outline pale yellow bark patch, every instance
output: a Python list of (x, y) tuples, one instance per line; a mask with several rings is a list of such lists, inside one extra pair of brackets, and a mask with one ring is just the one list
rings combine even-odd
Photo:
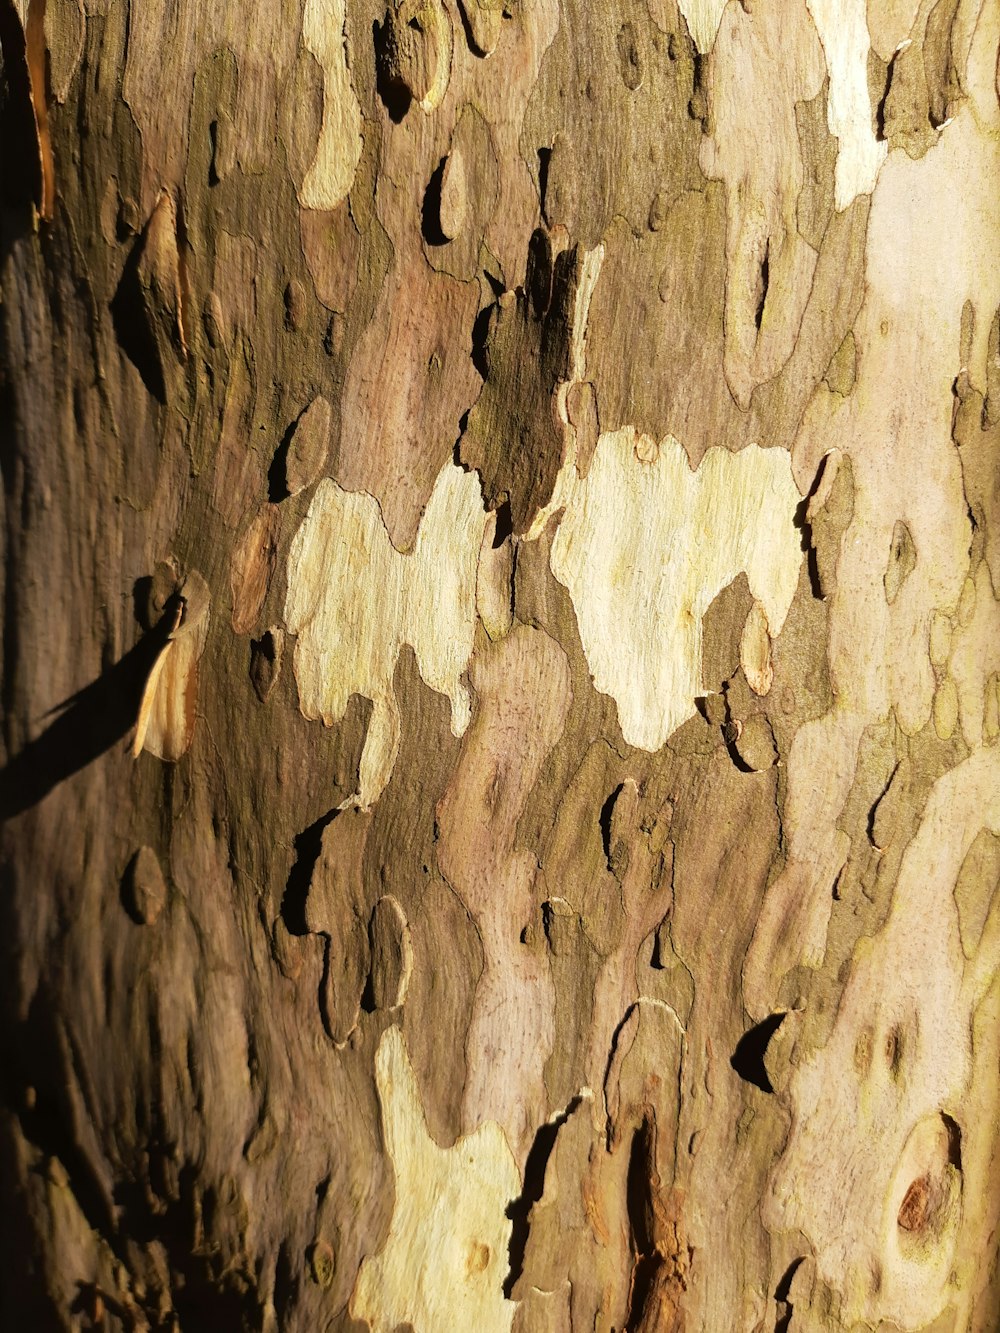
[(521, 1181), (503, 1132), (495, 1122), (487, 1122), (448, 1149), (439, 1148), (428, 1132), (416, 1082), (401, 1033), (393, 1026), (384, 1032), (376, 1054), (376, 1076), (386, 1146), (395, 1174), (395, 1202), (389, 1234), (381, 1253), (363, 1260), (350, 1304), (352, 1317), (367, 1320), (373, 1333), (389, 1333), (401, 1324), (411, 1324), (415, 1333), (431, 1333), (450, 1328), (476, 1329), (478, 1333), (509, 1333), (517, 1305), (503, 1297), (502, 1288), (507, 1268), (510, 1225), (504, 1211), (521, 1189)]
[(679, 0), (678, 6), (685, 19), (690, 33), (699, 52), (705, 54), (712, 49), (726, 5), (726, 0)]
[[(988, 565), (984, 559), (977, 569), (975, 580), (967, 580), (959, 611), (959, 623), (953, 635), (949, 679), (954, 681), (963, 737), (969, 748), (975, 748), (989, 739), (984, 728), (991, 677), (1000, 669), (1000, 605), (995, 598)], [(963, 617), (963, 603), (967, 612)]]
[(630, 427), (601, 436), (587, 479), (575, 483), (551, 549), (552, 572), (571, 592), (587, 662), (597, 688), (615, 699), (624, 738), (630, 744), (655, 752), (694, 711), (701, 691), (702, 618), (714, 597), (743, 570), (773, 638), (780, 631), (795, 592), (801, 560), (800, 538), (792, 520), (801, 497), (792, 478), (789, 454), (752, 445), (736, 454), (721, 448), (710, 449), (696, 473), (691, 471), (683, 446), (668, 435), (645, 463), (637, 454), (638, 434)]
[(835, 206), (843, 211), (857, 195), (871, 193), (887, 152), (887, 145), (875, 138), (873, 110), (867, 84), (867, 71), (870, 43), (866, 14), (866, 0), (806, 0), (824, 49), (829, 77), (827, 116), (829, 131), (838, 138), (838, 153), (835, 171)]
[(333, 210), (349, 191), (361, 154), (361, 114), (348, 69), (344, 29), (346, 13), (345, 0), (306, 0), (303, 22), (303, 42), (322, 67), (324, 84), (322, 125), (314, 159), (306, 175), (300, 194), (300, 202), (306, 209)]
[(461, 679), (472, 653), (476, 614), (476, 574), (485, 521), (477, 477), (450, 463), (440, 472), (420, 526), (412, 554), (402, 554), (393, 547), (374, 498), (363, 492), (347, 492), (330, 479), (322, 479), (290, 550), (285, 618), (288, 629), (297, 636), (293, 661), (302, 713), (332, 726), (343, 717), (349, 698), (357, 692), (375, 703), (361, 762), (358, 803), (366, 807), (376, 800), (391, 776), (399, 741), (399, 717), (391, 680), (403, 643), (412, 645), (425, 683), (451, 700), (453, 734), (462, 736), (470, 718), (470, 697)]

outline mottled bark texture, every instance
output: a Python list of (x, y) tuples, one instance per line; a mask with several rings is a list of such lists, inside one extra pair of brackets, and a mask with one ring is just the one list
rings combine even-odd
[(356, 1333), (993, 1330), (998, 1306), (1000, 1043), (1000, 205), (997, 0), (45, 0), (0, 0), (3, 73), (0, 268), (3, 542), (0, 1224), (4, 1329), (352, 1330)]

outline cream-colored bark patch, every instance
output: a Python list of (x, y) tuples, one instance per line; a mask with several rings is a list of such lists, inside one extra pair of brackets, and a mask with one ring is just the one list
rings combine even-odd
[(953, 635), (949, 679), (954, 681), (963, 737), (970, 749), (990, 740), (984, 728), (988, 700), (988, 691), (991, 678), (1000, 668), (1000, 604), (995, 597), (988, 565), (982, 560), (974, 578), (967, 579), (959, 607), (958, 624)]
[(726, 6), (726, 0), (679, 0), (678, 6), (685, 19), (690, 33), (699, 52), (705, 54), (711, 50)]
[(413, 1072), (400, 1031), (393, 1026), (384, 1032), (376, 1054), (376, 1081), (381, 1105), (385, 1143), (395, 1174), (395, 1203), (389, 1234), (381, 1253), (363, 1260), (350, 1304), (352, 1317), (368, 1320), (373, 1333), (389, 1333), (400, 1325), (411, 1325), (415, 1333), (433, 1333), (452, 1328), (473, 1329), (480, 1333), (508, 1333), (517, 1305), (502, 1296), (511, 1226), (505, 1214), (510, 1201), (520, 1193), (521, 1182), (503, 1132), (495, 1122), (487, 1122), (448, 1149), (439, 1148), (428, 1132)]
[(866, 0), (806, 0), (825, 52), (829, 76), (827, 119), (830, 132), (838, 138), (838, 153), (835, 171), (835, 204), (838, 211), (846, 208), (857, 195), (871, 193), (888, 147), (875, 138), (874, 118), (867, 80), (870, 39), (866, 16)]
[[(797, 1068), (791, 1079), (792, 1130), (776, 1172), (764, 1219), (770, 1227), (799, 1228), (808, 1239), (822, 1275), (841, 1294), (844, 1325), (889, 1320), (905, 1329), (925, 1328), (965, 1284), (961, 1269), (976, 1262), (973, 1246), (965, 1253), (960, 1242), (962, 1196), (977, 1198), (989, 1185), (963, 1162), (961, 1138), (972, 1130), (967, 1099), (974, 1057), (971, 1039), (974, 1013), (999, 962), (997, 940), (986, 934), (970, 962), (964, 956), (953, 889), (964, 860), (982, 828), (1000, 834), (1000, 754), (983, 748), (935, 783), (920, 828), (905, 852), (888, 922), (876, 936), (858, 945), (830, 1041)], [(951, 1275), (957, 1264), (960, 1278), (953, 1287)]]
[(346, 0), (306, 0), (303, 22), (303, 42), (322, 67), (324, 83), (322, 125), (314, 159), (306, 175), (300, 194), (300, 202), (306, 209), (333, 210), (349, 192), (361, 153), (361, 112), (348, 72), (344, 27), (346, 14)]
[(699, 469), (692, 473), (683, 447), (669, 435), (654, 448), (640, 448), (643, 439), (630, 427), (601, 436), (588, 475), (573, 487), (550, 554), (553, 573), (571, 592), (585, 653), (596, 687), (616, 700), (623, 737), (631, 744), (655, 752), (695, 710), (695, 699), (701, 692), (702, 618), (716, 594), (743, 570), (774, 638), (785, 620), (797, 583), (802, 553), (793, 515), (801, 497), (792, 478), (789, 454), (752, 445), (737, 454), (721, 448), (709, 449)]
[(412, 645), (423, 680), (452, 701), (452, 733), (462, 736), (470, 720), (470, 695), (460, 679), (471, 656), (476, 616), (476, 576), (485, 520), (477, 477), (450, 463), (440, 473), (420, 525), (413, 552), (405, 555), (393, 548), (374, 497), (362, 492), (347, 492), (330, 479), (322, 479), (290, 550), (285, 618), (288, 629), (297, 636), (293, 661), (302, 714), (331, 725), (340, 720), (353, 693), (370, 698), (374, 705), (360, 767), (358, 801), (364, 807), (376, 800), (391, 776), (399, 741), (399, 717), (391, 680), (402, 644)]
[[(939, 737), (953, 735), (960, 720), (970, 746), (984, 735), (988, 698), (983, 698), (993, 654), (970, 660), (969, 638), (948, 630), (959, 608), (969, 571), (970, 530), (961, 461), (952, 433), (956, 378), (963, 369), (980, 393), (988, 384), (988, 332), (1000, 300), (1000, 268), (989, 259), (1000, 247), (1000, 219), (993, 185), (1000, 174), (1000, 141), (986, 118), (998, 119), (995, 93), (991, 105), (963, 106), (921, 159), (895, 152), (886, 160), (873, 195), (866, 247), (866, 296), (854, 328), (858, 357), (857, 381), (846, 399), (819, 389), (810, 403), (792, 453), (799, 482), (808, 484), (824, 454), (835, 448), (850, 461), (854, 488), (852, 518), (838, 550), (835, 587), (829, 598), (829, 667), (835, 702), (831, 712), (798, 728), (787, 759), (788, 789), (782, 818), (789, 858), (765, 897), (743, 977), (747, 1010), (759, 1019), (773, 1007), (782, 975), (797, 964), (818, 965), (823, 959), (832, 901), (831, 887), (850, 846), (836, 822), (851, 789), (863, 728), (894, 711), (903, 732), (914, 736), (932, 719)], [(883, 575), (897, 523), (905, 523), (916, 559), (889, 604)], [(974, 633), (983, 632), (995, 611), (987, 580), (965, 604), (981, 618)], [(969, 65), (996, 59), (996, 26), (982, 49), (975, 45)], [(966, 357), (962, 357), (963, 313), (967, 300), (973, 311)], [(930, 657), (941, 667), (953, 652), (952, 677), (937, 682)]]

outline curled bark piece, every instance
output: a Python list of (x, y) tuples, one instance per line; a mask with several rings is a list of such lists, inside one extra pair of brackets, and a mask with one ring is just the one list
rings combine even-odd
[(503, 20), (504, 0), (459, 0), (459, 6), (469, 46), (475, 55), (485, 58), (493, 53), (499, 40)]
[(771, 660), (770, 639), (766, 614), (760, 602), (755, 600), (746, 620), (740, 643), (740, 663), (750, 687), (757, 694), (763, 696), (769, 692), (773, 679), (773, 669)]
[(440, 189), (439, 222), (441, 232), (447, 240), (452, 240), (460, 234), (465, 222), (467, 210), (467, 189), (464, 159), (460, 149), (456, 146), (449, 154), (444, 165)]
[(738, 732), (733, 738), (731, 743), (742, 764), (752, 772), (762, 772), (774, 766), (777, 756), (773, 732), (765, 714), (755, 714), (739, 725)]
[(425, 112), (431, 112), (441, 103), (450, 81), (453, 41), (452, 20), (440, 0), (395, 0), (376, 32), (376, 54), (382, 99), (394, 120), (401, 120), (413, 101)]
[(288, 496), (293, 498), (314, 483), (322, 473), (326, 462), (332, 425), (332, 409), (328, 400), (322, 395), (317, 395), (296, 422), (285, 459), (285, 483)]
[(276, 563), (278, 538), (280, 531), (280, 515), (277, 506), (268, 504), (263, 506), (253, 520), (233, 553), (230, 574), (232, 602), (232, 627), (236, 634), (247, 634), (252, 630), (257, 621), (264, 603)]
[(375, 1009), (390, 1011), (399, 1008), (405, 1001), (413, 965), (413, 955), (408, 922), (400, 904), (393, 895), (384, 895), (375, 903), (369, 924), (369, 939), (371, 954), (371, 967), (369, 975), (370, 998)]
[[(18, 117), (25, 129), (29, 123), (34, 142), (29, 171), (30, 185), (39, 217), (44, 221), (51, 221), (54, 212), (55, 190), (54, 162), (49, 129), (46, 96), (46, 42), (44, 26), (46, 8), (44, 3), (18, 3), (14, 0), (4, 0), (0, 17), (0, 45), (2, 49), (5, 77)], [(15, 133), (24, 133), (21, 125), (15, 127)]]
[(162, 190), (147, 225), (137, 267), (137, 274), (151, 328), (158, 345), (172, 344), (182, 359), (188, 355), (185, 328), (184, 296), (178, 238), (177, 204), (169, 191)]
[(277, 683), (281, 672), (284, 643), (284, 631), (279, 627), (272, 626), (257, 640), (251, 646), (250, 676), (255, 692), (262, 703), (266, 703)]
[(166, 902), (166, 884), (158, 858), (152, 848), (144, 845), (138, 849), (128, 866), (123, 887), (123, 896), (126, 909), (138, 924), (155, 924)]
[(209, 625), (210, 593), (203, 577), (196, 571), (190, 571), (180, 584), (173, 613), (173, 623), (167, 641), (154, 663), (144, 688), (132, 749), (135, 758), (143, 749), (168, 762), (175, 762), (187, 752), (193, 738), (197, 699), (198, 664), (206, 642)]
[(509, 631), (513, 622), (514, 542), (509, 534), (498, 540), (498, 515), (494, 512), (487, 516), (477, 570), (476, 593), (476, 609), (491, 640), (497, 640)]

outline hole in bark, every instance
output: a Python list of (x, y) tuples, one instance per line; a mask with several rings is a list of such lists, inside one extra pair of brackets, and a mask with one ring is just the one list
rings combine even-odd
[(759, 297), (755, 313), (755, 326), (760, 331), (769, 285), (769, 239), (765, 244), (765, 251), (761, 264), (759, 286)]
[(803, 1256), (794, 1259), (777, 1285), (775, 1291), (775, 1299), (778, 1301), (786, 1301), (789, 1295), (792, 1281), (796, 1272), (803, 1261)]
[[(670, 926), (670, 914), (669, 910), (654, 931), (653, 942), (650, 959), (650, 967), (658, 971), (666, 969), (668, 960), (673, 952), (669, 934)], [(665, 951), (663, 938), (665, 932), (669, 953)]]
[(770, 1015), (747, 1031), (739, 1041), (730, 1062), (733, 1069), (742, 1080), (769, 1094), (774, 1090), (764, 1064), (764, 1058), (770, 1041), (786, 1016), (783, 1011)]
[(508, 497), (499, 505), (496, 511), (496, 525), (493, 543), (493, 549), (498, 549), (508, 537), (512, 535), (513, 529), (511, 505)]
[(289, 497), (290, 493), (287, 484), (287, 458), (291, 442), (303, 411), (287, 427), (275, 452), (268, 470), (268, 499), (270, 503), (277, 504)]
[(516, 1282), (522, 1274), (530, 1226), (530, 1213), (533, 1206), (542, 1198), (546, 1170), (559, 1130), (580, 1105), (583, 1098), (578, 1095), (572, 1098), (559, 1116), (539, 1127), (525, 1163), (524, 1186), (521, 1194), (509, 1204), (505, 1214), (513, 1224), (508, 1248), (509, 1266), (503, 1289), (504, 1296), (510, 1300)]
[(287, 1241), (282, 1241), (276, 1258), (273, 1297), (273, 1301), (278, 1318), (283, 1324), (286, 1313), (290, 1310), (298, 1295), (298, 1284), (294, 1275), (288, 1253)]
[(220, 178), (217, 171), (216, 164), (220, 149), (219, 140), (219, 130), (218, 121), (214, 119), (209, 124), (209, 133), (211, 153), (208, 176), (209, 187), (214, 187), (220, 183)]
[(538, 162), (539, 196), (540, 204), (543, 208), (548, 182), (549, 168), (552, 151), (551, 147), (540, 147), (537, 151)]
[(803, 1256), (794, 1259), (775, 1288), (775, 1301), (777, 1305), (784, 1305), (785, 1309), (779, 1313), (775, 1323), (774, 1333), (788, 1333), (793, 1312), (793, 1307), (788, 1298), (794, 1276), (803, 1261)]
[(822, 584), (819, 573), (817, 554), (814, 547), (810, 544), (807, 549), (806, 554), (807, 572), (813, 597), (818, 600), (823, 600)]
[(486, 306), (478, 313), (474, 322), (471, 337), (472, 350), (471, 357), (474, 366), (484, 381), (488, 378), (489, 362), (487, 347), (492, 314), (495, 307), (491, 304)]
[(323, 832), (339, 812), (335, 807), (296, 836), (293, 841), (295, 859), (289, 873), (280, 909), (281, 918), (289, 934), (302, 936), (308, 933), (305, 912), (307, 899), (313, 872), (321, 851)]
[(722, 736), (730, 758), (737, 770), (746, 774), (751, 774), (755, 772), (752, 766), (748, 764), (739, 751), (737, 743), (740, 733), (736, 725), (731, 721), (725, 724), (722, 729)]
[(3, 5), (0, 9), (0, 44), (3, 56), (3, 83), (0, 87), (0, 135), (4, 148), (4, 168), (0, 176), (0, 200), (13, 211), (22, 211), (30, 201), (41, 202), (43, 188), (38, 135), (31, 99), (31, 88), (24, 30), (15, 5)]
[(542, 926), (547, 944), (551, 950), (551, 928), (554, 915), (552, 904), (548, 901), (544, 901), (541, 908)]
[(958, 1171), (962, 1170), (961, 1140), (962, 1136), (960, 1127), (954, 1119), (946, 1113), (942, 1112), (941, 1117), (948, 1135), (948, 1163)]
[(145, 232), (137, 237), (124, 266), (116, 292), (110, 303), (110, 310), (116, 338), (122, 351), (138, 372), (148, 392), (161, 404), (166, 404), (166, 385), (159, 352), (149, 319), (138, 274), (139, 264), (145, 241)]
[(886, 796), (899, 768), (898, 763), (893, 769), (883, 787), (870, 807), (868, 813), (866, 825), (866, 831), (869, 842), (872, 847), (878, 847), (875, 836), (875, 828), (876, 816), (880, 805)]
[(653, 1232), (653, 1215), (654, 1131), (649, 1119), (645, 1117), (632, 1138), (626, 1184), (626, 1202), (635, 1259), (632, 1274), (628, 1313), (624, 1327), (626, 1333), (642, 1328), (657, 1270), (663, 1261), (657, 1249)]
[(887, 102), (891, 91), (895, 64), (900, 52), (896, 51), (890, 59), (886, 68), (884, 89), (875, 110), (875, 136), (877, 141), (884, 141), (886, 137), (885, 131), (886, 113)]
[(410, 108), (413, 98), (410, 90), (393, 68), (393, 38), (388, 15), (381, 26), (376, 20), (372, 26), (376, 68), (376, 89), (392, 121), (397, 124), (402, 121)]
[(428, 245), (439, 247), (448, 243), (448, 238), (443, 233), (440, 222), (442, 184), (447, 158), (442, 157), (432, 173), (424, 193), (421, 212), (421, 228), (424, 239)]
[(615, 804), (624, 784), (618, 784), (606, 799), (602, 806), (599, 817), (603, 849), (608, 868), (612, 868), (611, 858), (612, 854), (611, 841), (611, 821)]
[(542, 320), (552, 301), (552, 293), (554, 274), (554, 262), (552, 243), (548, 234), (540, 229), (535, 229), (529, 240), (525, 281), (525, 289), (529, 294), (533, 311), (538, 319)]
[(884, 1052), (885, 1050), (885, 1061), (890, 1073), (894, 1077), (898, 1076), (903, 1054), (904, 1041), (902, 1028), (897, 1024), (886, 1034)]
[(810, 501), (817, 494), (829, 462), (829, 456), (824, 456), (820, 463), (813, 483), (808, 493), (796, 507), (793, 518), (793, 524), (801, 533), (800, 548), (806, 556), (807, 570), (812, 596), (818, 600), (824, 599), (816, 550), (813, 541), (812, 526), (808, 518), (808, 509)]

